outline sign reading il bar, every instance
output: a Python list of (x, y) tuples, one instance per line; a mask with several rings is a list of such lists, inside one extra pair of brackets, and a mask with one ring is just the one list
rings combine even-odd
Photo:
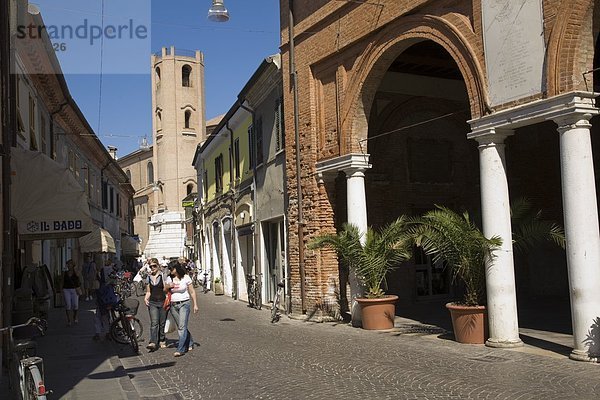
[(537, 94), (542, 91), (545, 48), (543, 30), (542, 0), (482, 0), (483, 24), (486, 66), (488, 79), (489, 100), (493, 106)]

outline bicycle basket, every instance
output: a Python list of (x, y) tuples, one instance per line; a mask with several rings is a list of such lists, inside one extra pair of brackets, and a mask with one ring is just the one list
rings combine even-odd
[(135, 299), (129, 298), (127, 298), (123, 300), (123, 305), (125, 309), (125, 313), (128, 315), (133, 315), (135, 316), (139, 307), (139, 301)]

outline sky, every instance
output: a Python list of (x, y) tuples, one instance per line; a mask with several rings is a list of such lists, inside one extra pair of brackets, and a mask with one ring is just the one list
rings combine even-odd
[[(152, 140), (150, 54), (160, 52), (161, 48), (174, 46), (178, 49), (197, 50), (204, 52), (206, 111), (207, 119), (226, 113), (236, 100), (237, 95), (265, 57), (279, 52), (280, 39), (279, 0), (223, 0), (231, 19), (225, 23), (210, 22), (206, 17), (212, 0), (30, 0), (40, 9), (46, 28), (57, 27), (61, 29), (49, 32), (71, 93), (103, 144), (117, 147), (120, 158), (138, 149), (142, 137)], [(139, 36), (127, 36), (127, 31), (115, 39), (116, 30), (110, 31), (110, 39), (94, 39), (93, 34), (67, 37), (64, 28), (67, 24), (77, 33), (76, 27), (97, 25), (102, 27), (128, 25), (131, 21), (131, 30)]]

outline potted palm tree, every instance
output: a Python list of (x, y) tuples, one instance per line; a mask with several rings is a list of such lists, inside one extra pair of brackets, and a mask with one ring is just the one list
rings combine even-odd
[[(467, 213), (459, 214), (440, 205), (424, 215), (411, 221), (414, 225), (413, 232), (416, 244), (422, 247), (426, 254), (432, 255), (434, 262), (443, 262), (451, 269), (453, 279), (464, 283), (464, 295), (461, 301), (449, 303), (445, 306), (450, 310), (456, 340), (461, 343), (484, 343), (487, 336), (486, 316), (485, 311), (486, 298), (485, 265), (493, 260), (495, 250), (500, 248), (502, 241), (499, 237), (486, 238)], [(549, 240), (564, 248), (565, 244), (564, 231), (557, 223), (542, 218), (541, 210), (536, 211), (528, 199), (521, 198), (514, 201), (511, 206), (511, 219), (514, 247), (516, 252), (529, 250), (542, 241)]]
[(367, 329), (390, 329), (394, 327), (395, 306), (398, 296), (385, 294), (384, 290), (386, 275), (401, 263), (411, 257), (413, 242), (408, 230), (409, 226), (405, 217), (401, 217), (377, 231), (369, 227), (363, 237), (358, 227), (352, 224), (344, 224), (341, 230), (336, 234), (327, 234), (318, 236), (309, 244), (309, 248), (314, 249), (327, 247), (335, 250), (341, 261), (351, 269), (364, 287), (365, 293), (357, 299), (362, 311), (362, 328)]

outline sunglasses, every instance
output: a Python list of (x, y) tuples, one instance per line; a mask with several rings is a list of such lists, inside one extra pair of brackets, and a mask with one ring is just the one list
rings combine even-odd
[(150, 267), (153, 268), (157, 268), (160, 267), (156, 264), (151, 264)]

